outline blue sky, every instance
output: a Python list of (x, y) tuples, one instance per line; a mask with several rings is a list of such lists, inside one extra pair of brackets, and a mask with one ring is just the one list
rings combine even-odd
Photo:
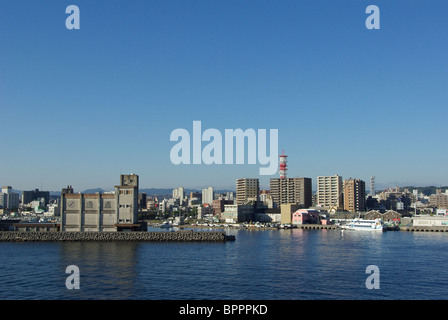
[[(259, 177), (263, 186), (267, 186), (270, 176), (258, 176), (259, 165), (172, 165), (169, 155), (174, 143), (169, 140), (171, 131), (179, 127), (191, 131), (193, 120), (201, 120), (203, 129), (279, 129), (279, 149), (288, 153), (289, 177), (311, 177), (315, 183), (317, 176), (340, 174), (343, 178), (356, 177), (366, 181), (373, 175), (379, 185), (448, 185), (447, 114), (448, 82), (446, 1), (310, 0), (296, 1), (250, 0), (115, 1), (49, 0), (36, 1), (2, 0), (0, 5), (0, 112), (2, 139), (0, 184), (22, 189), (59, 190), (70, 183), (78, 191), (88, 188), (109, 188), (118, 183), (120, 173), (139, 173), (141, 187), (234, 187), (236, 178)], [(365, 8), (372, 4), (380, 7), (381, 30), (367, 30)], [(80, 8), (80, 30), (67, 30), (65, 8), (73, 3)]]

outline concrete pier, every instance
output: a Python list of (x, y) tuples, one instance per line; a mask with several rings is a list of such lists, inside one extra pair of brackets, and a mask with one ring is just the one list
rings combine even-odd
[(214, 231), (210, 232), (206, 231), (202, 232), (189, 231), (145, 232), (72, 232), (33, 232), (29, 231), (25, 232), (5, 231), (0, 233), (0, 242), (17, 242), (26, 241), (35, 242), (86, 241), (107, 242), (118, 241), (163, 242), (222, 242), (235, 240), (234, 235), (228, 235), (224, 232)]
[(340, 228), (336, 225), (330, 225), (312, 224), (299, 224), (297, 225), (296, 225), (298, 229), (328, 229), (326, 230), (332, 229), (336, 229)]
[(448, 232), (448, 227), (444, 226), (402, 226), (401, 228), (400, 226), (400, 231), (427, 232)]

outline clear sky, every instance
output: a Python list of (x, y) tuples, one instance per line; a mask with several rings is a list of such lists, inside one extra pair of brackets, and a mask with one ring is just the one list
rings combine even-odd
[[(263, 188), (271, 176), (258, 176), (259, 165), (173, 165), (170, 160), (170, 133), (178, 127), (192, 132), (193, 120), (201, 120), (203, 129), (279, 129), (279, 149), (288, 153), (289, 177), (311, 177), (314, 184), (318, 175), (338, 175), (366, 180), (375, 175), (378, 185), (447, 185), (448, 54), (447, 21), (448, 2), (444, 0), (367, 0), (133, 0), (129, 1), (101, 0), (1, 0), (0, 5), (0, 124), (1, 132), (0, 183), (21, 190), (40, 188), (57, 191), (70, 184), (78, 191), (94, 187), (110, 188), (117, 184), (121, 173), (139, 173), (141, 187), (234, 187), (236, 178), (259, 177)], [(365, 26), (367, 5), (377, 5), (380, 9), (380, 30), (368, 30)], [(80, 8), (80, 30), (67, 30), (65, 8), (73, 4)]]

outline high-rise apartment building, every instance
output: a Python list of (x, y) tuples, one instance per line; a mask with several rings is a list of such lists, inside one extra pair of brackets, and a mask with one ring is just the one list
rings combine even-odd
[(342, 188), (343, 186), (342, 181), (342, 177), (337, 175), (332, 176), (317, 176), (317, 205), (333, 210), (343, 210), (343, 201)]
[(185, 197), (185, 191), (183, 187), (179, 187), (174, 189), (173, 189), (172, 193), (172, 197), (175, 199), (184, 199)]
[(312, 206), (312, 182), (311, 178), (297, 177), (295, 178), (270, 178), (270, 193), (274, 203), (275, 203), (279, 206), (283, 204), (291, 203), (296, 204), (302, 205), (304, 208), (308, 208)]
[(358, 179), (350, 179), (348, 180), (344, 180), (344, 184), (343, 188), (344, 192), (344, 210), (351, 212), (360, 212), (365, 211), (366, 207), (366, 200), (365, 181)]
[(259, 179), (255, 178), (242, 178), (236, 180), (236, 205), (242, 205), (246, 204), (251, 201), (258, 201), (260, 189), (259, 184)]
[(207, 204), (212, 205), (214, 198), (214, 191), (213, 187), (209, 187), (207, 188), (202, 190), (202, 204)]
[(19, 194), (17, 193), (12, 192), (12, 187), (10, 186), (4, 186), (1, 188), (0, 197), (0, 207), (1, 209), (5, 208), (10, 209), (17, 209), (19, 206), (19, 202), (20, 202), (19, 198)]
[(438, 192), (438, 193), (430, 195), (429, 199), (430, 205), (431, 205), (440, 209), (441, 208), (443, 208), (448, 209), (448, 195), (440, 192)]

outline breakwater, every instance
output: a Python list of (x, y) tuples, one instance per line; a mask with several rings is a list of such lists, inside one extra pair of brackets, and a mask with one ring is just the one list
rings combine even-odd
[(214, 231), (210, 232), (182, 231), (160, 232), (79, 232), (25, 232), (5, 231), (0, 233), (0, 242), (13, 242), (28, 241), (33, 242), (88, 241), (106, 242), (117, 241), (131, 241), (154, 242), (222, 242), (235, 240), (234, 235), (228, 235), (224, 232)]

